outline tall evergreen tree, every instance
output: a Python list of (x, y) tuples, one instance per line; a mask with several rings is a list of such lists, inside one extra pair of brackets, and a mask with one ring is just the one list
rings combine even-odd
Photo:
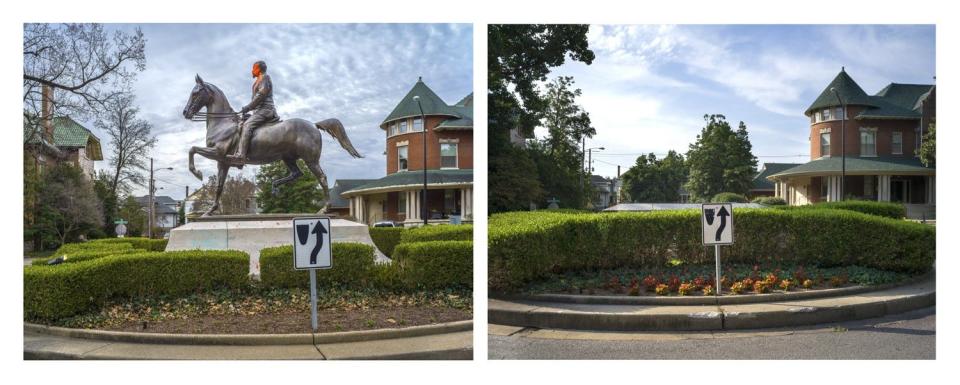
[(690, 193), (694, 201), (708, 201), (712, 196), (722, 192), (745, 194), (749, 191), (757, 171), (757, 161), (752, 152), (752, 146), (749, 140), (746, 126), (741, 120), (737, 130), (733, 130), (724, 115), (717, 114), (713, 115), (704, 115), (706, 125), (698, 136), (696, 142), (690, 145), (686, 158), (689, 171), (689, 178), (685, 187)]

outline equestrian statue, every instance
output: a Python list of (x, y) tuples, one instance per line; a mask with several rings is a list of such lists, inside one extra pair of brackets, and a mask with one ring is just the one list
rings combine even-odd
[[(272, 182), (272, 193), (276, 195), (279, 186), (293, 181), (303, 175), (296, 162), (301, 158), (318, 180), (329, 203), (329, 191), (326, 177), (319, 163), (322, 146), (321, 130), (326, 132), (338, 141), (343, 149), (356, 158), (362, 157), (353, 146), (341, 122), (333, 118), (314, 123), (296, 118), (282, 121), (278, 118), (273, 100), (273, 89), (265, 61), (259, 61), (253, 64), (252, 73), (254, 80), (252, 100), (237, 113), (233, 110), (223, 92), (213, 84), (204, 82), (198, 73), (196, 83), (190, 94), (182, 115), (187, 119), (206, 122), (206, 147), (192, 146), (189, 152), (189, 171), (202, 181), (202, 175), (194, 167), (194, 155), (197, 154), (217, 162), (218, 168), (217, 186), (213, 206), (202, 215), (207, 216), (219, 209), (221, 194), (230, 167), (242, 168), (246, 164), (267, 164), (281, 159), (289, 170), (289, 174)], [(206, 107), (206, 112), (199, 111)]]

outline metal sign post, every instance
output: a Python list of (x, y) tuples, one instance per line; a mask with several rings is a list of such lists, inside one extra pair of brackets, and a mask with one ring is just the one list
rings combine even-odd
[(702, 204), (701, 210), (702, 234), (702, 241), (705, 246), (715, 245), (715, 296), (719, 297), (722, 291), (721, 280), (720, 251), (720, 245), (730, 245), (734, 243), (733, 229), (734, 227), (732, 203), (717, 203), (713, 204)]
[(311, 301), (311, 324), (313, 332), (317, 332), (318, 328), (316, 270), (332, 268), (331, 222), (329, 217), (299, 217), (293, 219), (294, 269), (299, 270), (309, 270)]

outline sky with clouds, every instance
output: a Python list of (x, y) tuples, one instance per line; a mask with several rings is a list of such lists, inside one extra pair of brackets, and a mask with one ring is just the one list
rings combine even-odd
[[(252, 80), (249, 69), (256, 60), (266, 60), (274, 87), (274, 97), (281, 119), (300, 117), (314, 122), (333, 117), (342, 121), (352, 142), (364, 158), (354, 159), (326, 134), (320, 162), (332, 187), (335, 180), (341, 178), (378, 178), (385, 175), (385, 134), (378, 126), (420, 77), (447, 103), (453, 103), (472, 92), (473, 28), (470, 24), (161, 24), (126, 25), (114, 24), (106, 28), (131, 31), (139, 25), (146, 38), (147, 69), (138, 76), (135, 88), (140, 117), (149, 121), (158, 140), (153, 152), (156, 168), (173, 167), (156, 174), (158, 193), (182, 200), (185, 185), (193, 191), (203, 184), (188, 172), (187, 153), (190, 147), (204, 145), (205, 129), (203, 123), (186, 121), (181, 115), (197, 74), (224, 91), (235, 109), (249, 102)], [(197, 155), (194, 162), (205, 177), (216, 173), (216, 164)], [(252, 179), (259, 167), (249, 166), (240, 171), (232, 167), (230, 175), (242, 174)], [(104, 155), (109, 156), (107, 136), (88, 122), (87, 126), (104, 141)], [(107, 167), (107, 160), (97, 163), (98, 169)], [(145, 194), (146, 187), (133, 191), (137, 195)]]
[[(873, 94), (891, 82), (933, 84), (935, 74), (935, 26), (901, 25), (891, 26), (867, 25), (692, 25), (676, 26), (654, 25), (592, 25), (588, 34), (589, 45), (597, 57), (591, 65), (571, 61), (553, 70), (550, 76), (572, 76), (583, 93), (579, 102), (590, 115), (598, 134), (587, 142), (587, 147), (604, 147), (605, 151), (593, 152), (595, 174), (615, 178), (619, 164), (625, 172), (641, 153), (655, 152), (660, 157), (670, 149), (685, 153), (702, 128), (704, 114), (724, 114), (735, 128), (739, 121), (745, 121), (758, 162), (809, 162), (809, 120), (802, 114), (844, 66), (848, 74), (868, 93)], [(545, 130), (537, 129), (538, 136), (545, 135)]]

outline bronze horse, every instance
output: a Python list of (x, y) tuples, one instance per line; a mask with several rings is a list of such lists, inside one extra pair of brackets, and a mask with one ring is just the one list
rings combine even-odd
[[(293, 181), (303, 175), (297, 164), (297, 160), (302, 159), (310, 170), (317, 178), (327, 197), (329, 192), (326, 177), (319, 164), (322, 146), (321, 130), (333, 136), (349, 154), (356, 158), (362, 157), (352, 145), (340, 121), (333, 118), (314, 123), (296, 118), (268, 124), (255, 130), (251, 138), (246, 164), (264, 164), (282, 160), (289, 170), (289, 174), (272, 182), (272, 191), (275, 195), (279, 186)], [(192, 174), (202, 181), (202, 175), (194, 167), (194, 153), (215, 161), (218, 166), (217, 189), (212, 207), (202, 215), (207, 216), (218, 209), (224, 185), (230, 166), (227, 155), (234, 153), (239, 141), (239, 114), (233, 110), (223, 92), (214, 85), (205, 82), (197, 75), (196, 84), (191, 92), (183, 112), (184, 118), (192, 120), (202, 108), (206, 108), (205, 120), (206, 124), (206, 147), (192, 146), (189, 152), (189, 169)]]

